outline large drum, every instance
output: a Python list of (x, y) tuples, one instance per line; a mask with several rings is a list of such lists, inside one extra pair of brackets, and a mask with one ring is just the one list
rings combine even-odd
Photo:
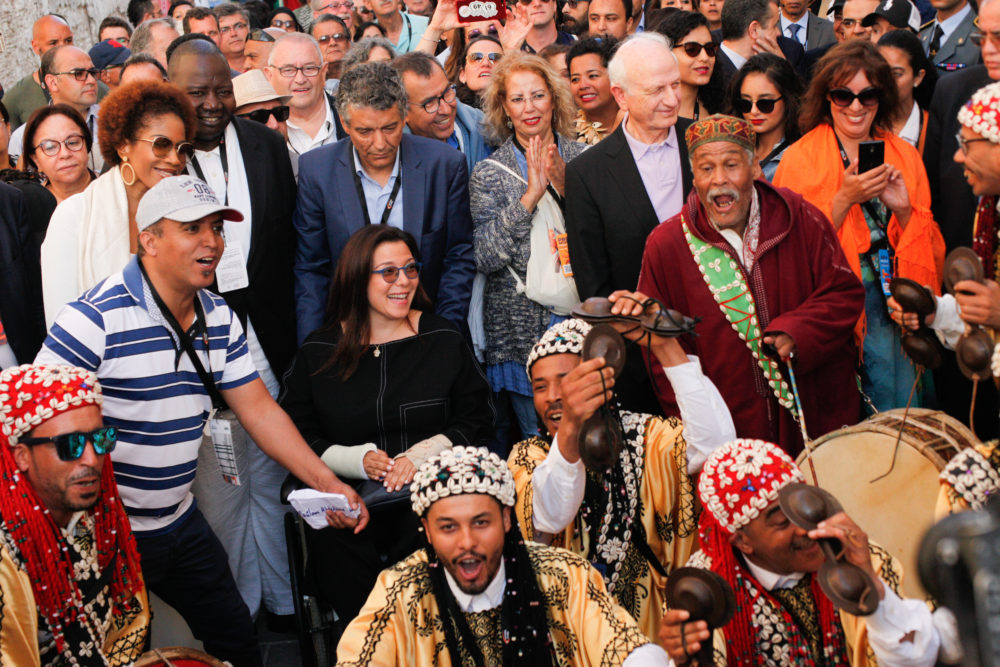
[[(845, 511), (871, 538), (899, 560), (904, 568), (904, 591), (907, 596), (922, 598), (926, 595), (918, 580), (916, 561), (921, 538), (933, 522), (940, 485), (938, 475), (950, 458), (963, 449), (979, 442), (970, 429), (943, 412), (911, 408), (908, 414), (892, 472), (878, 481), (871, 481), (890, 470), (895, 440), (900, 428), (904, 411), (900, 409), (880, 413), (857, 425), (829, 433), (814, 442), (812, 458), (819, 487), (830, 491), (842, 505)], [(809, 464), (804, 451), (797, 460), (808, 481), (813, 482)]]
[(201, 651), (192, 648), (180, 647), (166, 647), (152, 650), (143, 654), (133, 663), (133, 667), (227, 667), (227, 664)]

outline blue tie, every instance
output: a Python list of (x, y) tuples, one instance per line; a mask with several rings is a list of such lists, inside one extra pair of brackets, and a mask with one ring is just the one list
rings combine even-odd
[(799, 40), (797, 35), (800, 30), (802, 26), (795, 23), (787, 25), (787, 29), (790, 33), (789, 37), (794, 40), (798, 42)]

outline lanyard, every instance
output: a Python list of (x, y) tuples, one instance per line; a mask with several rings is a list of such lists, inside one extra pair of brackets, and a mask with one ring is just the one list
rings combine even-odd
[[(352, 166), (352, 173), (365, 221), (366, 226), (372, 224), (363, 187), (356, 163), (354, 153), (354, 149), (349, 149)], [(400, 172), (396, 177), (394, 184), (379, 223), (383, 225), (386, 224), (401, 188), (401, 169)]]
[[(224, 206), (229, 206), (228, 193), (228, 176), (229, 172), (228, 163), (228, 158), (224, 138), (219, 143), (220, 160), (222, 164), (225, 187), (224, 198)], [(207, 181), (195, 155), (192, 153), (191, 162), (197, 176), (203, 181)]]

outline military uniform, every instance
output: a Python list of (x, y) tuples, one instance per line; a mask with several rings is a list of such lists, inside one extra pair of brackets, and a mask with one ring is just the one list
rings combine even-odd
[[(940, 75), (964, 69), (980, 62), (980, 49), (970, 38), (970, 34), (976, 29), (974, 24), (976, 13), (970, 10), (952, 33), (942, 40), (938, 51), (930, 59), (937, 69)], [(936, 19), (923, 24), (919, 33), (920, 39), (925, 51), (929, 53), (929, 48), (934, 36), (935, 29), (938, 25)]]

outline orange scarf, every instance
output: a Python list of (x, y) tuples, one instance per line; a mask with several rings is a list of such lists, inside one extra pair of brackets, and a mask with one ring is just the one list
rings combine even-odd
[[(888, 240), (895, 253), (894, 275), (907, 278), (931, 287), (935, 294), (940, 294), (945, 252), (945, 243), (930, 210), (931, 199), (929, 185), (921, 157), (911, 145), (892, 134), (883, 134), (878, 137), (885, 141), (885, 161), (898, 169), (903, 176), (910, 199), (912, 214), (904, 230), (894, 214), (888, 225)], [(807, 133), (785, 151), (773, 181), (776, 186), (785, 187), (797, 192), (832, 219), (832, 199), (841, 188), (845, 171), (834, 131), (830, 125), (823, 124)], [(870, 249), (870, 234), (860, 203), (850, 208), (837, 234), (854, 273), (861, 279), (860, 256)], [(856, 341), (860, 351), (865, 331), (865, 317), (863, 312), (855, 328)]]

